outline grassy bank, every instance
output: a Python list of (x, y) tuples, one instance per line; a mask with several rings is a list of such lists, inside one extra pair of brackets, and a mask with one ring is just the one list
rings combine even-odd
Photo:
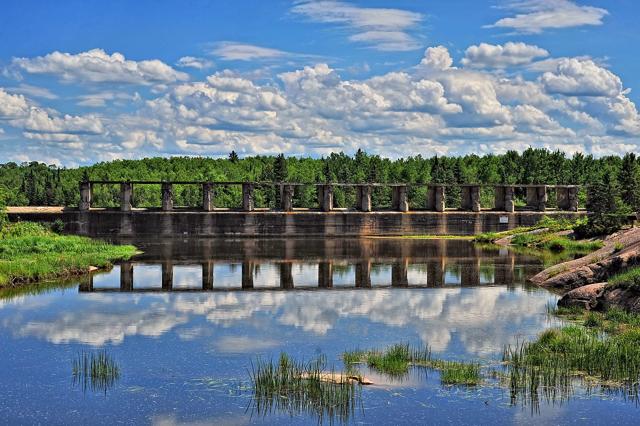
[(135, 254), (136, 248), (128, 245), (124, 246), (114, 245), (99, 241), (77, 236), (59, 235), (43, 225), (29, 222), (20, 222), (6, 225), (0, 233), (0, 288), (48, 280), (63, 279), (88, 272), (91, 267), (103, 268), (111, 266), (112, 262), (128, 258)]
[(584, 224), (586, 219), (578, 219), (574, 221), (566, 219), (554, 219), (547, 217), (543, 217), (535, 226), (529, 227), (520, 227), (510, 230), (501, 232), (480, 234), (474, 237), (474, 241), (481, 243), (491, 243), (507, 237), (511, 237), (510, 244), (517, 247), (523, 247), (556, 252), (566, 251), (573, 252), (582, 252), (587, 253), (601, 248), (604, 244), (599, 240), (576, 240), (570, 235), (564, 235), (561, 231), (570, 231)]

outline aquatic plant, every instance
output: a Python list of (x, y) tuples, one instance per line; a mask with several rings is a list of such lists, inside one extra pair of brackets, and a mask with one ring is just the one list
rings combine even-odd
[[(563, 398), (568, 398), (572, 393), (573, 384), (577, 378), (583, 383), (588, 382), (589, 386), (596, 384), (604, 385), (610, 388), (626, 391), (636, 389), (640, 372), (640, 329), (630, 328), (613, 335), (605, 335), (600, 331), (573, 325), (557, 329), (551, 329), (544, 332), (534, 342), (522, 342), (505, 347), (503, 359), (507, 364), (509, 383), (514, 401), (521, 398), (535, 402), (538, 398), (540, 389), (546, 398), (555, 399), (559, 395)], [(604, 320), (589, 314), (584, 322), (598, 328), (603, 326)]]
[(408, 374), (410, 366), (428, 368), (441, 371), (441, 382), (445, 384), (474, 385), (481, 383), (480, 365), (476, 363), (466, 363), (440, 360), (432, 357), (430, 347), (415, 347), (408, 344), (394, 344), (383, 350), (375, 350), (363, 351), (359, 350), (344, 352), (342, 356), (344, 362), (347, 366), (362, 362), (366, 363), (368, 367), (396, 378), (401, 378)]
[(107, 390), (113, 387), (120, 377), (120, 368), (114, 359), (104, 350), (97, 352), (83, 352), (77, 355), (72, 364), (72, 371), (73, 383), (82, 387), (83, 393), (88, 389), (95, 392), (99, 391), (106, 394)]
[(308, 363), (292, 360), (286, 353), (281, 353), (277, 362), (259, 359), (251, 367), (250, 376), (254, 393), (252, 403), (253, 409), (259, 414), (265, 416), (275, 411), (284, 412), (292, 416), (304, 413), (310, 414), (317, 418), (319, 425), (326, 420), (331, 423), (336, 420), (346, 424), (360, 403), (361, 391), (361, 385), (347, 373), (337, 373), (332, 370), (327, 372), (326, 360), (323, 356)]

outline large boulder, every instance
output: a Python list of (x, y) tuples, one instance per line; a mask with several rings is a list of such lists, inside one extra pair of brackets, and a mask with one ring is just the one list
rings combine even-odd
[(563, 307), (578, 307), (589, 310), (595, 308), (598, 304), (598, 298), (603, 294), (606, 284), (607, 283), (596, 283), (582, 286), (574, 289), (566, 293), (558, 302), (558, 306)]

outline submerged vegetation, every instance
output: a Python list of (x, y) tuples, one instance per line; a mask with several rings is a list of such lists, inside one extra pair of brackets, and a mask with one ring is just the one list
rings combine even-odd
[(72, 364), (72, 375), (74, 385), (79, 385), (85, 393), (88, 390), (95, 392), (99, 391), (105, 393), (116, 384), (120, 377), (120, 369), (117, 363), (105, 350), (93, 353), (81, 352), (74, 360)]
[(344, 352), (342, 358), (348, 369), (359, 363), (365, 363), (370, 368), (393, 377), (403, 377), (408, 373), (411, 366), (433, 369), (441, 371), (441, 383), (451, 385), (476, 385), (481, 382), (480, 365), (476, 363), (466, 363), (440, 360), (432, 357), (429, 347), (421, 348), (414, 347), (408, 344), (395, 344), (383, 350), (373, 350), (365, 351), (357, 350)]
[(104, 268), (111, 266), (113, 261), (127, 259), (136, 253), (135, 247), (127, 245), (120, 246), (79, 236), (60, 235), (40, 224), (28, 222), (19, 222), (5, 225), (0, 232), (0, 288), (46, 280), (61, 279), (89, 272), (91, 267)]
[(250, 372), (250, 378), (254, 389), (253, 408), (259, 415), (266, 415), (276, 411), (287, 413), (292, 416), (306, 413), (314, 415), (321, 425), (326, 418), (331, 423), (335, 418), (345, 424), (352, 415), (359, 403), (361, 394), (361, 387), (358, 381), (345, 374), (326, 373), (326, 359), (322, 357), (307, 363), (294, 361), (287, 354), (282, 353), (277, 362), (258, 359)]

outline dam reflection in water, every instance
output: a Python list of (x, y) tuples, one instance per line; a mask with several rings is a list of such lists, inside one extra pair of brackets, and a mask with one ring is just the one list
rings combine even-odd
[(78, 287), (81, 292), (183, 292), (206, 291), (322, 289), (389, 287), (407, 288), (458, 286), (513, 285), (524, 283), (526, 278), (541, 269), (540, 260), (517, 255), (506, 249), (478, 247), (464, 240), (401, 240), (379, 239), (337, 240), (274, 239), (270, 240), (191, 240), (136, 241), (136, 245), (145, 252), (128, 262), (121, 263), (111, 274), (99, 274), (89, 278)]

